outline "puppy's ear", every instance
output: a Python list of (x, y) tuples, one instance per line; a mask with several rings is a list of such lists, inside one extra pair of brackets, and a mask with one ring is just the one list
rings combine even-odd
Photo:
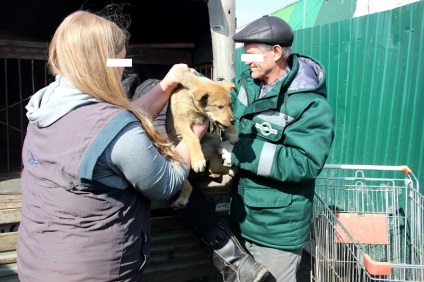
[(225, 81), (220, 83), (225, 86), (223, 87), (225, 87), (229, 90), (232, 90), (230, 89), (235, 88), (235, 84), (232, 82)]
[(205, 107), (207, 104), (209, 96), (209, 94), (206, 90), (202, 89), (197, 89), (193, 91), (193, 95), (194, 97), (198, 102), (201, 107)]

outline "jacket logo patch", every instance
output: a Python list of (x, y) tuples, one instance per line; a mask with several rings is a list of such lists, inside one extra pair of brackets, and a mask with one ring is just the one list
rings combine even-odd
[(255, 124), (255, 127), (259, 129), (263, 135), (267, 136), (271, 134), (277, 134), (277, 130), (272, 128), (271, 124), (268, 122), (263, 122), (262, 124), (258, 123)]

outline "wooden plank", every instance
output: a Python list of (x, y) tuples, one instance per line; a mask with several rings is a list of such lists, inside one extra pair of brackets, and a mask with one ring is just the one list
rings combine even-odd
[(170, 204), (166, 201), (152, 201), (151, 205), (151, 209), (153, 210), (158, 209), (163, 209), (170, 208)]
[(0, 252), (11, 251), (16, 250), (18, 232), (8, 232), (6, 233), (0, 233), (0, 243), (1, 241), (0, 248)]
[(18, 231), (20, 223), (14, 223), (10, 224), (0, 224), (0, 233), (5, 233)]
[[(183, 44), (179, 43), (157, 43), (159, 44), (141, 45), (135, 45), (135, 47), (129, 46), (127, 49), (127, 53), (128, 57), (133, 59), (134, 62), (148, 64), (157, 64), (170, 65), (180, 63), (192, 64), (192, 50), (195, 43), (187, 43)], [(43, 42), (36, 42), (13, 40), (6, 40), (0, 39), (0, 58), (21, 59), (48, 60), (47, 59), (48, 44)]]
[(25, 41), (13, 40), (6, 40), (0, 39), (0, 58), (28, 59), (47, 60), (48, 43), (42, 42)]
[(9, 209), (1, 209), (1, 206), (0, 209), (0, 224), (19, 223), (20, 221), (20, 210), (19, 208)]
[(170, 48), (171, 49), (177, 49), (186, 48), (193, 49), (196, 47), (194, 42), (185, 42), (179, 43), (173, 42), (175, 43), (158, 43), (138, 44), (132, 44), (127, 48), (135, 52), (136, 50), (140, 51), (147, 48), (154, 49), (159, 48), (166, 49)]
[(217, 269), (213, 266), (211, 262), (208, 261), (204, 262), (202, 261), (195, 264), (187, 264), (183, 267), (175, 267), (174, 265), (170, 265), (171, 269), (159, 269), (155, 271), (149, 271), (147, 267), (143, 275), (143, 281), (156, 282), (171, 281), (175, 282), (190, 281), (223, 281), (218, 279), (221, 276)]
[[(21, 205), (21, 181), (20, 177), (15, 179), (11, 179), (4, 181), (0, 181), (0, 209), (19, 208)], [(229, 200), (228, 185), (229, 185), (227, 177), (225, 174), (224, 178), (223, 183), (214, 182), (213, 180), (206, 178), (198, 182), (198, 185), (204, 189), (204, 192), (207, 198), (213, 203), (225, 202)], [(170, 208), (170, 204), (166, 201), (152, 201), (152, 209)]]
[(10, 251), (6, 252), (0, 252), (0, 265), (15, 263), (16, 263), (17, 257), (17, 252), (15, 251)]
[(16, 179), (20, 178), (21, 174), (21, 172), (19, 171), (17, 172), (1, 173), (0, 174), (0, 181), (8, 180), (12, 179)]
[(144, 272), (143, 279), (150, 282), (175, 281), (214, 281), (220, 274), (206, 256), (203, 251), (200, 240), (186, 225), (178, 215), (170, 215), (166, 216), (156, 217), (152, 218), (152, 252)]
[(22, 197), (20, 194), (15, 194), (17, 195), (0, 195), (0, 213), (2, 210), (9, 209), (14, 209), (19, 208), (21, 207)]
[(149, 48), (141, 50), (128, 48), (127, 51), (127, 57), (132, 59), (133, 63), (144, 64), (149, 64), (170, 65), (178, 63), (184, 63), (190, 65), (192, 64), (192, 54), (191, 50), (181, 49), (175, 50), (177, 49), (151, 49)]
[(0, 265), (0, 279), (2, 282), (9, 281), (19, 281), (17, 276), (18, 272), (18, 268), (16, 263), (14, 263), (10, 264)]
[(21, 194), (21, 179), (19, 178), (14, 178), (16, 179), (11, 179), (0, 181), (0, 195), (13, 194)]
[(10, 276), (4, 277), (2, 277), (1, 282), (20, 282), (19, 278), (17, 273), (14, 274)]
[[(220, 203), (229, 202), (230, 196), (229, 191), (229, 187), (231, 184), (231, 177), (227, 175), (224, 175), (221, 183), (213, 181), (214, 180), (207, 177), (197, 180), (197, 185), (203, 189), (205, 196), (210, 202), (215, 204)], [(152, 201), (151, 210), (160, 209), (170, 208), (170, 203), (167, 201)]]

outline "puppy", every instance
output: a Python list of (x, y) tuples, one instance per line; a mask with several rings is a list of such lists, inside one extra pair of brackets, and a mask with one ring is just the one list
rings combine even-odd
[[(166, 132), (171, 142), (178, 144), (183, 138), (190, 149), (191, 168), (197, 173), (202, 172), (206, 169), (207, 160), (209, 163), (209, 174), (228, 174), (234, 176), (234, 171), (230, 168), (222, 165), (221, 157), (218, 154), (218, 148), (220, 140), (216, 134), (208, 133), (202, 138), (203, 150), (199, 139), (193, 132), (191, 128), (193, 124), (202, 124), (208, 117), (212, 124), (221, 130), (228, 131), (223, 135), (229, 138), (234, 144), (238, 139), (236, 131), (232, 125), (236, 119), (231, 109), (231, 99), (230, 90), (236, 86), (231, 82), (215, 82), (208, 78), (199, 76), (189, 70), (180, 70), (176, 76), (181, 85), (173, 93), (170, 98), (166, 117)], [(175, 209), (185, 207), (192, 190), (191, 184), (187, 180), (182, 187), (180, 197), (170, 206)]]

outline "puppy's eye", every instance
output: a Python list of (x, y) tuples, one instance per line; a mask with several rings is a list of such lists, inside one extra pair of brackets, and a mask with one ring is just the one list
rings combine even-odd
[(225, 107), (221, 105), (218, 105), (217, 108), (219, 109), (223, 109)]

